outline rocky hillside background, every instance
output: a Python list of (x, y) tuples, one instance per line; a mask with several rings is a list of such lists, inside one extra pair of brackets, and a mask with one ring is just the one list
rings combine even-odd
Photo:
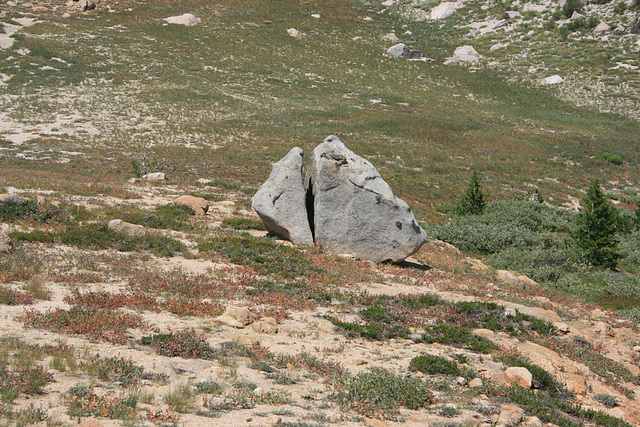
[[(617, 2), (562, 7), (550, 3), (297, 1), (92, 1), (14, 0), (0, 4), (0, 232), (0, 420), (7, 425), (236, 425), (325, 426), (329, 425), (536, 426), (627, 426), (640, 424), (640, 378), (638, 181), (636, 4)], [(273, 164), (296, 145), (308, 152), (331, 133), (373, 164), (433, 238), (412, 257), (399, 264), (375, 264), (298, 247), (268, 236), (249, 202)], [(621, 217), (620, 262), (613, 271), (585, 265), (571, 249), (571, 231), (587, 187), (598, 178)], [(460, 219), (453, 211), (475, 171), (489, 202), (485, 214)], [(391, 58), (386, 51), (404, 42), (411, 58)]]

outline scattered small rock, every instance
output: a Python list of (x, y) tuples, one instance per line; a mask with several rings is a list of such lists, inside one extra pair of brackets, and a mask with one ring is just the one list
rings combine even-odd
[(500, 410), (500, 414), (496, 422), (496, 427), (508, 427), (518, 425), (522, 421), (524, 414), (524, 410), (518, 407), (510, 405), (503, 405)]
[(557, 75), (553, 75), (553, 76), (548, 77), (543, 80), (544, 84), (549, 85), (553, 85), (558, 84), (563, 82), (564, 80), (561, 76)]
[(153, 181), (163, 181), (167, 179), (165, 174), (161, 172), (154, 172), (142, 176), (140, 179), (142, 180)]
[(221, 324), (236, 328), (241, 329), (250, 324), (254, 321), (255, 317), (246, 307), (228, 307), (222, 315), (215, 318), (214, 321)]
[(518, 11), (508, 11), (504, 13), (503, 18), (506, 19), (514, 19), (521, 18), (522, 16), (520, 12)]
[(173, 200), (173, 203), (180, 206), (184, 206), (192, 210), (196, 216), (205, 216), (209, 208), (207, 201), (204, 198), (186, 195), (183, 195)]
[(188, 26), (194, 26), (201, 22), (200, 18), (198, 18), (194, 15), (190, 13), (186, 13), (178, 16), (172, 16), (164, 19), (167, 23)]
[(300, 38), (305, 34), (301, 32), (294, 28), (291, 28), (287, 30), (287, 33), (292, 37), (296, 38)]
[(532, 386), (533, 379), (532, 375), (529, 370), (523, 367), (510, 367), (505, 370), (504, 374), (504, 378), (507, 386), (517, 385), (526, 389), (530, 389)]
[(480, 56), (476, 50), (472, 46), (464, 45), (456, 48), (453, 55), (453, 59), (454, 59), (460, 62), (474, 62), (479, 60)]
[(107, 222), (107, 227), (116, 233), (130, 237), (142, 237), (146, 235), (147, 231), (144, 226), (136, 224), (132, 224), (124, 221), (120, 219), (115, 219)]
[(502, 49), (508, 46), (508, 44), (498, 43), (492, 46), (491, 45), (490, 51), (492, 52), (497, 50)]
[(453, 14), (457, 8), (458, 8), (462, 5), (461, 2), (442, 2), (437, 6), (430, 10), (430, 18), (433, 20), (438, 20), (443, 19)]
[(471, 388), (478, 388), (483, 386), (484, 384), (482, 379), (480, 378), (475, 378), (469, 382), (468, 386)]
[(420, 52), (416, 50), (410, 50), (404, 43), (399, 43), (387, 49), (387, 55), (388, 55), (394, 58), (417, 59), (421, 58), (422, 56)]
[(9, 253), (15, 250), (15, 246), (13, 242), (7, 235), (2, 232), (0, 232), (0, 253)]
[(276, 319), (272, 317), (264, 317), (249, 325), (249, 327), (259, 333), (268, 334), (274, 334), (278, 332), (278, 324)]
[(92, 10), (96, 8), (95, 4), (89, 0), (69, 0), (67, 3), (67, 7), (71, 9), (82, 11), (84, 12), (85, 11)]
[(387, 55), (388, 55), (394, 58), (408, 58), (410, 54), (410, 50), (409, 49), (405, 44), (401, 43), (394, 45), (387, 49)]
[(383, 40), (388, 41), (399, 41), (399, 38), (393, 33), (389, 33), (389, 34), (384, 35), (380, 38)]

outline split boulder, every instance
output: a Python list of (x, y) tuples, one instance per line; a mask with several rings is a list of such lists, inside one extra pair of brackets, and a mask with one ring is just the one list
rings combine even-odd
[(399, 262), (417, 251), (427, 240), (427, 236), (418, 223), (406, 202), (396, 197), (392, 189), (382, 178), (375, 167), (369, 162), (348, 149), (336, 136), (330, 136), (312, 152), (305, 180), (308, 197), (313, 201), (307, 205), (312, 210), (309, 215), (316, 245), (328, 252), (337, 254), (346, 253), (352, 254), (358, 258), (379, 262), (388, 261)]
[(252, 205), (269, 231), (298, 245), (316, 245), (327, 252), (335, 254), (348, 254), (357, 258), (378, 262), (389, 261), (398, 262), (413, 254), (427, 241), (427, 237), (406, 203), (397, 197), (372, 164), (351, 151), (335, 136), (330, 136), (312, 152), (303, 186), (302, 175), (302, 149), (295, 147), (280, 161), (274, 165), (271, 174), (252, 199)]
[(252, 199), (252, 205), (262, 220), (268, 231), (297, 245), (306, 246), (314, 245), (306, 207), (306, 193), (304, 188), (302, 171), (303, 163), (303, 152), (301, 148), (295, 147), (282, 159), (273, 165), (271, 173), (268, 179), (259, 189)]

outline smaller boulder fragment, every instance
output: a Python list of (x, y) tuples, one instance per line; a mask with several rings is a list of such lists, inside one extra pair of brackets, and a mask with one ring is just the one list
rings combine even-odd
[(258, 190), (252, 199), (252, 207), (257, 212), (268, 231), (297, 245), (308, 246), (313, 245), (313, 238), (309, 222), (306, 204), (306, 195), (302, 176), (303, 152), (301, 148), (295, 147), (281, 160), (272, 165), (272, 170), (268, 179)]
[(208, 203), (205, 198), (191, 196), (187, 195), (183, 195), (173, 200), (173, 203), (180, 206), (184, 206), (188, 208), (193, 211), (196, 216), (205, 216), (209, 208)]

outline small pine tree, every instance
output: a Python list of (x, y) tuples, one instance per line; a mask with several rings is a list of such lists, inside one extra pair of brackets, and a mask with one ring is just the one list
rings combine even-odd
[(619, 240), (616, 236), (620, 226), (619, 214), (612, 204), (607, 200), (601, 188), (599, 180), (595, 180), (591, 185), (583, 202), (583, 206), (576, 218), (577, 228), (571, 233), (585, 260), (592, 265), (608, 268), (615, 268), (620, 255), (617, 250)]
[(457, 207), (455, 212), (459, 215), (466, 215), (470, 214), (477, 215), (482, 213), (486, 205), (482, 191), (481, 192), (480, 181), (475, 170), (474, 172), (471, 181), (464, 197)]

